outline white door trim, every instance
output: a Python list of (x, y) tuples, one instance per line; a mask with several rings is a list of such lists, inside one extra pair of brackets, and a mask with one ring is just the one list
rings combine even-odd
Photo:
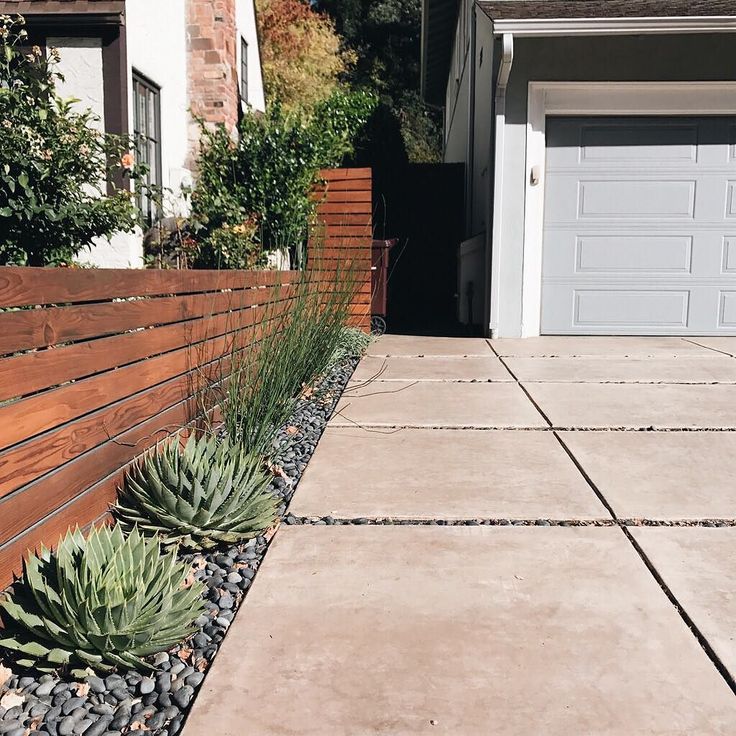
[(539, 336), (541, 319), (542, 261), (544, 219), (546, 142), (546, 116), (551, 115), (661, 115), (666, 116), (689, 115), (736, 115), (736, 81), (717, 82), (541, 82), (531, 81), (528, 86), (528, 105), (526, 135), (526, 177), (522, 288), (522, 337)]

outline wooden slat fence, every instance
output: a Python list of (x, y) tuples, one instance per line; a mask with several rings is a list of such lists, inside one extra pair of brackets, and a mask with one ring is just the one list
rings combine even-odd
[(314, 196), (318, 199), (318, 221), (310, 246), (310, 263), (312, 268), (332, 273), (337, 269), (346, 269), (346, 264), (350, 262), (355, 270), (351, 275), (356, 281), (356, 292), (352, 311), (354, 324), (366, 330), (370, 329), (371, 280), (371, 248), (373, 228), (372, 223), (372, 173), (370, 168), (356, 169), (339, 169), (320, 172), (323, 182), (316, 188)]
[[(0, 267), (0, 590), (21, 570), (22, 555), (41, 544), (52, 545), (69, 526), (85, 527), (107, 513), (127, 467), (142, 451), (201, 416), (203, 389), (227, 377), (231, 345), (251, 346), (290, 304), (295, 272), (239, 271), (68, 270)], [(358, 287), (351, 310), (353, 323), (367, 328), (370, 318), (371, 170), (322, 171), (325, 182), (319, 187), (318, 224), (308, 250), (313, 279), (319, 288), (334, 288), (335, 274), (349, 267)]]

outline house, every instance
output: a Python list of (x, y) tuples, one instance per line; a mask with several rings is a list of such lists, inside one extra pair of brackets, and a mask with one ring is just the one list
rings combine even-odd
[(426, 102), (444, 108), (444, 160), (465, 163), (466, 239), (460, 250), (460, 288), (485, 295), (473, 303), (474, 322), (492, 336), (533, 336), (541, 334), (736, 335), (736, 2), (726, 0), (423, 0), (422, 93)]
[[(107, 132), (138, 137), (140, 153), (148, 165), (150, 182), (167, 190), (164, 214), (180, 214), (187, 211), (182, 189), (190, 186), (199, 130), (193, 114), (212, 123), (224, 123), (234, 132), (240, 113), (246, 109), (265, 110), (254, 0), (0, 0), (0, 13), (24, 15), (30, 43), (59, 50), (64, 81), (58, 90), (61, 96), (78, 98), (80, 107), (93, 109)], [(104, 267), (138, 267), (143, 265), (142, 232), (101, 239), (91, 251), (80, 256), (81, 261)], [(140, 205), (146, 216), (152, 216), (153, 204), (142, 198)]]

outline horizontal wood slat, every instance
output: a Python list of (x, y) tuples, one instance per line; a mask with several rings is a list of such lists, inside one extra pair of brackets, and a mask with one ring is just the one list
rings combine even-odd
[(135, 300), (16, 311), (3, 314), (3, 329), (0, 333), (0, 354), (4, 354), (97, 337), (115, 333), (206, 316), (270, 301), (268, 294), (264, 289), (243, 290)]
[[(366, 180), (370, 182), (372, 179), (372, 170), (369, 168), (343, 168), (345, 169), (322, 170), (319, 174), (319, 178), (327, 182), (331, 182), (345, 180)], [(371, 183), (366, 185), (370, 187)]]
[[(84, 527), (104, 517), (124, 476), (124, 468), (160, 440), (194, 421), (225, 388), (232, 365), (231, 350), (255, 350), (261, 337), (282, 325), (302, 276), (293, 272), (105, 270), (0, 267), (0, 515), (0, 589), (21, 571), (21, 557), (30, 549), (53, 544), (70, 525)], [(370, 169), (321, 172), (322, 182), (315, 189), (318, 219), (308, 249), (310, 287), (326, 296), (334, 292), (350, 294), (349, 323), (366, 330), (370, 322), (370, 279), (372, 188)]]
[(2, 267), (0, 271), (0, 307), (11, 307), (44, 304), (57, 304), (75, 302), (103, 301), (118, 298), (190, 293), (265, 286), (279, 283), (282, 277), (281, 272), (141, 270), (133, 269), (95, 269), (93, 278), (86, 269), (29, 268), (25, 267)]

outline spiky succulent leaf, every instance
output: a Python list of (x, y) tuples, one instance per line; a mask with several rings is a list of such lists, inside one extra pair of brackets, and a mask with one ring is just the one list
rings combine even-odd
[(55, 554), (43, 549), (39, 555), (30, 555), (25, 565), (24, 578), (2, 604), (4, 629), (0, 638), (0, 646), (23, 655), (23, 662), (42, 671), (51, 671), (62, 665), (89, 666), (104, 672), (118, 666), (152, 669), (142, 658), (165, 650), (184, 640), (196, 629), (194, 621), (204, 611), (202, 583), (187, 584), (188, 567), (176, 559), (176, 549), (162, 554), (158, 539), (148, 539), (135, 528), (126, 538), (119, 526), (94, 528), (86, 539), (78, 530), (71, 531), (60, 541)]
[(246, 453), (226, 440), (218, 441), (216, 437), (192, 435), (183, 448), (177, 441), (168, 442), (143, 458), (128, 475), (121, 491), (116, 513), (122, 524), (129, 528), (137, 527), (146, 534), (159, 534), (165, 544), (173, 543), (198, 548), (208, 548), (220, 543), (236, 543), (256, 536), (273, 524), (277, 517), (278, 501), (268, 488), (270, 479), (263, 468), (261, 459)]

